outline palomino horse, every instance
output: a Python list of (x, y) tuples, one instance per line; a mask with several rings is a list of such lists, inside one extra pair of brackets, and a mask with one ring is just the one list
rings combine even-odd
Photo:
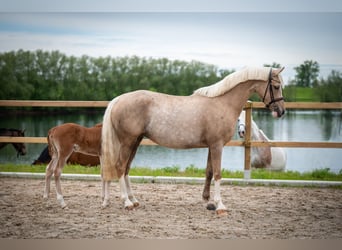
[[(76, 164), (86, 166), (96, 166), (100, 165), (100, 161), (99, 156), (97, 156), (89, 155), (77, 152), (73, 152), (67, 160), (67, 164)], [(33, 165), (38, 165), (47, 164), (51, 161), (51, 157), (49, 153), (48, 146), (46, 146), (43, 150), (39, 156), (32, 164)]]
[(50, 191), (50, 186), (51, 176), (54, 174), (56, 188), (57, 200), (63, 209), (67, 206), (64, 200), (62, 193), (60, 181), (60, 177), (62, 170), (71, 154), (74, 152), (80, 152), (91, 155), (99, 156), (101, 144), (101, 134), (102, 124), (98, 124), (93, 127), (88, 128), (72, 123), (67, 123), (51, 128), (48, 133), (48, 145), (50, 153), (52, 159), (46, 168), (45, 183), (44, 198), (48, 198)]
[[(19, 137), (23, 137), (25, 136), (24, 132), (25, 130), (12, 129), (0, 128), (0, 136)], [(26, 147), (24, 143), (18, 143), (2, 142), (4, 143), (0, 143), (0, 150), (8, 144), (12, 144), (13, 146), (17, 152), (17, 157), (19, 157), (19, 155), (25, 155), (27, 151), (26, 152)]]
[[(251, 166), (254, 168), (265, 168), (271, 170), (275, 170), (280, 171), (285, 169), (287, 158), (285, 150), (282, 148), (276, 147), (272, 147), (266, 146), (268, 147), (252, 147), (251, 162)], [(257, 141), (263, 141), (267, 142), (271, 140), (266, 136), (262, 130), (258, 128), (257, 124), (252, 119), (252, 124), (251, 139)], [(242, 111), (238, 119), (238, 134), (240, 138), (244, 138), (245, 134), (245, 111)]]
[(221, 169), (221, 158), (223, 147), (233, 137), (237, 120), (247, 100), (253, 93), (257, 93), (275, 117), (281, 117), (285, 112), (284, 101), (282, 95), (282, 80), (280, 73), (284, 68), (276, 69), (264, 67), (260, 68), (246, 68), (229, 75), (215, 84), (196, 90), (192, 96), (175, 96), (142, 90), (123, 94), (113, 99), (107, 107), (103, 118), (101, 164), (102, 176), (104, 183), (105, 192), (103, 205), (107, 205), (109, 197), (109, 182), (115, 178), (119, 178), (121, 193), (125, 208), (130, 209), (139, 204), (131, 191), (129, 177), (130, 166), (139, 145), (144, 136), (162, 146), (179, 149), (209, 147), (206, 171), (206, 180), (202, 196), (204, 200), (209, 201), (211, 180), (214, 176), (214, 199), (217, 214), (226, 214), (227, 210), (222, 201), (220, 191)]

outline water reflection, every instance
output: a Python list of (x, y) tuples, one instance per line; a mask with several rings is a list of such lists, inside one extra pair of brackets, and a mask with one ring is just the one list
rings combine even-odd
[[(253, 117), (257, 124), (266, 134), (271, 140), (288, 141), (319, 141), (342, 142), (341, 127), (342, 116), (340, 111), (289, 111), (283, 119), (273, 119), (269, 112), (261, 111), (253, 111)], [(92, 126), (102, 121), (103, 111), (89, 113), (65, 114), (16, 115), (2, 116), (0, 120), (0, 127), (11, 128), (26, 129), (25, 136), (46, 136), (49, 129), (54, 126), (68, 122), (74, 122), (86, 126)], [(156, 146), (141, 146), (138, 150), (137, 154), (131, 166), (146, 166), (154, 168), (177, 165), (182, 169), (190, 165), (194, 165), (201, 168), (205, 168), (207, 157), (207, 149), (174, 150)], [(336, 173), (342, 169), (342, 149), (296, 148), (287, 148), (288, 163), (286, 169), (303, 172), (312, 170), (316, 168), (329, 168)], [(26, 163), (32, 163), (38, 156), (45, 146), (42, 144), (27, 144), (28, 154), (17, 159), (15, 151), (11, 146), (7, 146), (0, 151), (0, 162)], [(244, 153), (243, 148), (239, 147), (225, 147), (223, 152), (222, 167), (227, 169), (236, 170), (242, 170)], [(238, 139), (235, 134), (234, 139)]]

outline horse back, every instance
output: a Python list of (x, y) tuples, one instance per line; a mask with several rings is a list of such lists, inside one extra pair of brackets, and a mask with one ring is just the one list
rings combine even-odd
[(77, 144), (80, 149), (85, 153), (89, 151), (93, 154), (96, 152), (97, 155), (100, 150), (101, 138), (101, 134), (102, 124), (98, 124), (93, 127), (89, 128), (73, 123), (67, 123), (51, 128), (48, 133), (48, 137), (49, 151), (52, 156), (53, 151), (57, 144), (58, 144), (60, 148), (64, 148), (68, 150), (73, 147)]

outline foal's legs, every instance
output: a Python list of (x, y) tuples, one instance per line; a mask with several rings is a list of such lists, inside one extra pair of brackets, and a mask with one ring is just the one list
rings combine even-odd
[(57, 163), (57, 159), (54, 157), (53, 156), (50, 162), (47, 166), (46, 168), (45, 179), (45, 186), (43, 198), (46, 199), (49, 197), (50, 189), (51, 177), (53, 174), (53, 170), (55, 167)]
[(52, 142), (50, 146), (51, 146), (51, 160), (47, 166), (46, 168), (45, 179), (45, 186), (43, 198), (46, 199), (49, 197), (50, 192), (50, 188), (51, 178), (53, 174), (54, 170), (57, 166), (58, 160), (58, 153), (56, 148), (53, 142)]
[(66, 163), (67, 157), (62, 157), (60, 153), (60, 152), (55, 151), (58, 149), (53, 148), (52, 157), (52, 158), (46, 169), (45, 180), (45, 188), (43, 198), (47, 199), (49, 195), (50, 191), (50, 184), (52, 175), (54, 174), (55, 180), (56, 189), (57, 199), (63, 209), (64, 208), (66, 207), (66, 203), (64, 201), (61, 189), (60, 178), (61, 173), (62, 169)]
[(62, 208), (64, 208), (67, 206), (64, 200), (62, 193), (60, 178), (62, 171), (62, 169), (66, 163), (67, 158), (63, 158), (59, 157), (57, 165), (54, 171), (55, 182), (56, 188), (57, 201), (58, 201)]

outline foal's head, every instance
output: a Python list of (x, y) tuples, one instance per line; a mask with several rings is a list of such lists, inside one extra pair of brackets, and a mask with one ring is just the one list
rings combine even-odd
[(281, 117), (285, 114), (285, 110), (284, 99), (282, 95), (282, 90), (283, 82), (282, 78), (280, 74), (283, 71), (284, 67), (275, 69), (271, 68), (270, 71), (268, 81), (264, 84), (260, 85), (257, 89), (257, 91), (260, 97), (262, 97), (262, 101), (265, 103), (266, 107), (270, 109), (272, 112), (273, 117), (277, 118)]

